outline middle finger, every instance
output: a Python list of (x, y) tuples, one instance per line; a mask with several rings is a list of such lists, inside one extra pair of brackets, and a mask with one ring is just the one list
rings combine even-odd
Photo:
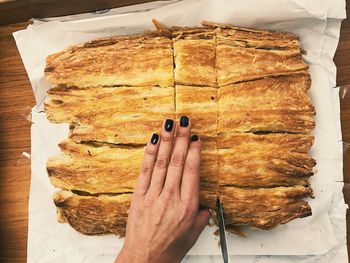
[(180, 120), (180, 124), (177, 128), (174, 147), (170, 161), (169, 167), (167, 173), (164, 188), (164, 192), (179, 192), (180, 187), (183, 173), (184, 165), (186, 158), (189, 145), (189, 139), (191, 127), (189, 119), (187, 116), (181, 116)]
[(163, 127), (161, 132), (159, 149), (158, 151), (150, 185), (148, 192), (151, 194), (159, 195), (163, 188), (167, 170), (172, 148), (174, 136), (174, 120), (168, 119), (163, 123)]

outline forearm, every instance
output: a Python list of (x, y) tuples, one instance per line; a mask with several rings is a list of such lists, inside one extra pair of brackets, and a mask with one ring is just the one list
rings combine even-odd
[(140, 248), (136, 248), (132, 250), (128, 249), (122, 248), (116, 259), (114, 263), (126, 263), (124, 262), (131, 263), (166, 263), (179, 263), (180, 261), (179, 259), (171, 258), (167, 257), (166, 259), (162, 260), (159, 258), (163, 258), (159, 255), (152, 255), (149, 253), (143, 250), (142, 245), (140, 245)]

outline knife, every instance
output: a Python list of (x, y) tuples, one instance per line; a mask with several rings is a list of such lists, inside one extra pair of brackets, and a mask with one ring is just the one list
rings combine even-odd
[(219, 227), (219, 231), (221, 250), (224, 262), (225, 263), (229, 263), (231, 262), (228, 255), (228, 251), (226, 235), (224, 220), (223, 213), (222, 205), (218, 197), (216, 202), (217, 212), (217, 218)]

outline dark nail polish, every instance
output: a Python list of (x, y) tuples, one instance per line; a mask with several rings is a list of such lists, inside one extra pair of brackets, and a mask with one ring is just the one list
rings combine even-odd
[(187, 127), (189, 124), (189, 118), (186, 116), (181, 116), (180, 121), (180, 126), (183, 127)]
[(198, 141), (199, 137), (197, 135), (193, 135), (192, 134), (191, 141)]
[(174, 121), (170, 119), (166, 119), (164, 127), (167, 132), (168, 132), (172, 131), (173, 127)]
[(155, 133), (154, 133), (151, 138), (151, 142), (153, 145), (157, 144), (159, 137), (159, 135)]

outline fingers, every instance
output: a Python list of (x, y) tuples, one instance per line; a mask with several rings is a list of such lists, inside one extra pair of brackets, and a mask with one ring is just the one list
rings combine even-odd
[(164, 192), (176, 193), (180, 193), (180, 189), (182, 177), (183, 174), (185, 161), (187, 156), (187, 152), (189, 147), (190, 135), (190, 122), (188, 116), (182, 116), (180, 119), (179, 125), (177, 126), (175, 142), (168, 169), (165, 181), (164, 188)]
[(144, 195), (147, 191), (149, 187), (151, 180), (152, 174), (154, 167), (155, 162), (158, 151), (159, 145), (159, 135), (157, 134), (153, 134), (146, 146), (145, 149), (143, 161), (139, 177), (138, 177), (135, 189), (135, 193), (137, 194)]
[(181, 185), (181, 200), (185, 202), (191, 202), (194, 207), (198, 207), (199, 199), (199, 187), (200, 165), (201, 141), (197, 135), (192, 135), (191, 140), (186, 159), (184, 167), (183, 175)]
[(193, 241), (195, 242), (208, 223), (211, 215), (209, 211), (205, 209), (201, 210), (200, 209), (194, 221), (193, 228)]
[(162, 128), (157, 156), (155, 162), (149, 189), (147, 190), (152, 194), (159, 195), (163, 188), (170, 157), (174, 138), (174, 132), (175, 128), (174, 121), (168, 118), (163, 124), (163, 128)]

